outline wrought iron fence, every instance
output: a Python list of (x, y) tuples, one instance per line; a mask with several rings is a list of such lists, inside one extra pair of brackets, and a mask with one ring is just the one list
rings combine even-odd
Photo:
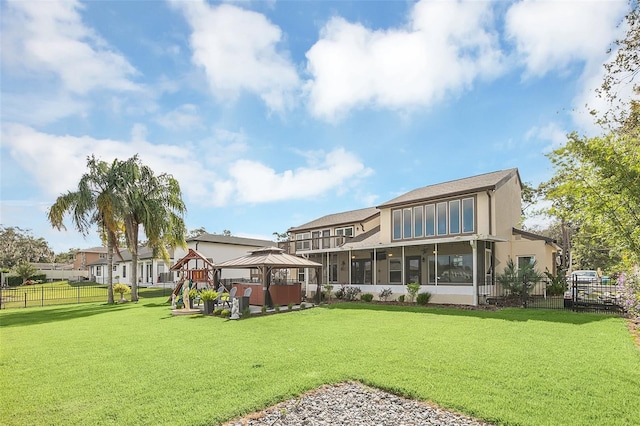
[(107, 301), (107, 289), (105, 286), (87, 285), (77, 285), (68, 287), (70, 286), (51, 287), (43, 286), (27, 287), (23, 286), (16, 288), (0, 288), (0, 309), (56, 305), (65, 304)]
[(479, 303), (489, 305), (547, 309), (568, 309), (576, 311), (613, 313), (618, 314), (622, 313), (621, 301), (616, 285), (602, 284), (599, 280), (587, 281), (574, 281), (568, 284), (560, 291), (551, 288), (551, 281), (545, 280), (530, 282), (501, 282), (497, 280), (488, 280), (478, 287)]

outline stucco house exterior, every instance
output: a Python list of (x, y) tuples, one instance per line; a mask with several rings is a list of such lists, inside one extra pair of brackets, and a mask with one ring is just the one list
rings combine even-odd
[[(558, 246), (551, 240), (519, 229), (522, 185), (518, 170), (514, 168), (427, 186), (408, 192), (375, 207), (328, 215), (289, 229), (294, 253), (323, 264), (320, 284), (357, 286), (364, 292), (376, 294), (389, 287), (395, 297), (406, 292), (406, 284), (416, 282), (421, 284), (421, 291), (430, 291), (433, 303), (479, 305), (488, 294), (495, 294), (496, 273), (501, 273), (510, 257), (517, 263), (536, 261), (537, 270), (555, 272)], [(311, 271), (300, 270), (297, 277), (316, 283)]]
[(80, 250), (76, 252), (74, 261), (73, 265), (73, 269), (78, 270), (89, 270), (89, 265), (101, 259), (106, 259), (107, 255), (107, 248), (103, 246), (98, 246)]

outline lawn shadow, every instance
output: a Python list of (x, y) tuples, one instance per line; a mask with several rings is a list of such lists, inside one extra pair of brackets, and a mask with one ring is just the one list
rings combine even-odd
[(28, 325), (41, 324), (69, 320), (97, 315), (116, 311), (126, 308), (125, 304), (110, 305), (106, 304), (82, 304), (80, 305), (66, 305), (55, 308), (39, 309), (37, 308), (13, 309), (9, 311), (4, 311), (0, 317), (0, 328)]
[(396, 312), (426, 313), (440, 315), (470, 317), (485, 319), (495, 319), (520, 322), (529, 321), (542, 321), (581, 325), (620, 317), (615, 315), (596, 313), (584, 313), (565, 310), (510, 308), (504, 308), (495, 310), (477, 309), (470, 307), (457, 307), (402, 305), (378, 303), (344, 302), (328, 304), (329, 309), (366, 310), (374, 310)]

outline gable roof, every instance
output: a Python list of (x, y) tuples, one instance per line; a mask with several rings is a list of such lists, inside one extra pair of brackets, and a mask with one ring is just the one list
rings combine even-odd
[(512, 235), (519, 235), (529, 240), (541, 240), (548, 244), (554, 245), (559, 247), (556, 240), (552, 238), (544, 236), (530, 232), (520, 229), (514, 227), (512, 230)]
[(323, 265), (305, 258), (284, 253), (284, 250), (277, 247), (263, 247), (252, 251), (248, 254), (244, 256), (226, 261), (214, 266), (217, 268), (254, 268), (263, 267), (288, 268), (320, 267)]
[(386, 202), (378, 206), (378, 208), (386, 208), (409, 203), (426, 201), (439, 198), (448, 197), (490, 190), (495, 190), (499, 188), (514, 176), (517, 176), (519, 184), (522, 185), (517, 167), (511, 169), (503, 170), (470, 177), (427, 186), (415, 189)]
[(379, 214), (378, 208), (374, 207), (369, 207), (367, 208), (349, 211), (327, 215), (296, 227), (289, 228), (288, 232), (296, 232), (302, 230), (335, 226), (339, 225), (357, 223), (367, 220)]
[(205, 242), (237, 245), (259, 247), (270, 246), (275, 245), (273, 241), (249, 238), (231, 236), (220, 234), (213, 234), (205, 233), (198, 236), (187, 239), (186, 242)]

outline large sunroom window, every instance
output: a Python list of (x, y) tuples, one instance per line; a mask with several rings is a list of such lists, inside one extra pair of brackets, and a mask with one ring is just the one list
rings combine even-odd
[(404, 240), (429, 237), (465, 234), (475, 232), (475, 198), (456, 199), (423, 205), (396, 209), (391, 211), (392, 240)]

